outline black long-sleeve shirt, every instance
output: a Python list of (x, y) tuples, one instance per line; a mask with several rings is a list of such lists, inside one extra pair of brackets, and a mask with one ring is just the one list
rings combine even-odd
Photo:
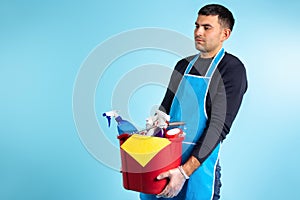
[[(236, 57), (226, 52), (224, 57), (220, 62), (212, 77), (209, 87), (208, 94), (206, 98), (206, 111), (208, 119), (206, 127), (202, 135), (196, 144), (193, 150), (192, 155), (198, 159), (200, 163), (203, 163), (217, 145), (225, 139), (230, 130), (232, 124), (236, 116), (242, 102), (243, 96), (247, 89), (247, 80), (245, 67), (241, 61)], [(193, 56), (180, 60), (176, 65), (171, 77), (167, 91), (160, 107), (161, 110), (169, 114), (172, 102), (183, 75), (189, 63), (194, 56)], [(208, 59), (198, 58), (191, 70), (190, 70), (189, 74), (204, 76), (209, 66), (212, 59)]]

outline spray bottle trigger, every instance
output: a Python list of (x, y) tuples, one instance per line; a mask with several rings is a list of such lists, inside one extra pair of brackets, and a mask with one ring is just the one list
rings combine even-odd
[(107, 116), (106, 113), (103, 113), (103, 116), (107, 118), (108, 122), (108, 127), (110, 127), (111, 121), (111, 116)]

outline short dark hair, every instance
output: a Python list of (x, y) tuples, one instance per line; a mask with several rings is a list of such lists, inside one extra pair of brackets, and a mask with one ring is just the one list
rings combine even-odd
[(234, 24), (235, 21), (232, 13), (225, 7), (221, 5), (217, 4), (210, 4), (203, 7), (199, 10), (198, 15), (207, 15), (205, 16), (212, 15), (217, 15), (219, 20), (219, 23), (225, 27), (230, 29), (232, 31)]

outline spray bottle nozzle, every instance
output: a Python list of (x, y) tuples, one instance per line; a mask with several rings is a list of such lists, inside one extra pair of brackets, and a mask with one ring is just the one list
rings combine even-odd
[(108, 122), (108, 127), (110, 127), (111, 122), (111, 118), (114, 117), (115, 117), (115, 118), (119, 116), (116, 110), (114, 110), (107, 112), (103, 113), (103, 116), (107, 118)]
[(103, 113), (103, 116), (107, 118), (108, 122), (108, 127), (110, 127), (111, 121), (111, 116), (110, 116), (105, 113)]

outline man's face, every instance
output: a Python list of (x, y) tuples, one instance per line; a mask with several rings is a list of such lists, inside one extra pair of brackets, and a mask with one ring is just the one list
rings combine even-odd
[(197, 49), (201, 52), (201, 56), (204, 57), (212, 57), (216, 55), (216, 54), (222, 46), (223, 41), (227, 39), (225, 30), (220, 24), (218, 20), (218, 16), (216, 14), (215, 16), (211, 15), (207, 16), (203, 15), (198, 15), (198, 17), (195, 23), (195, 25), (194, 36), (196, 49)]

